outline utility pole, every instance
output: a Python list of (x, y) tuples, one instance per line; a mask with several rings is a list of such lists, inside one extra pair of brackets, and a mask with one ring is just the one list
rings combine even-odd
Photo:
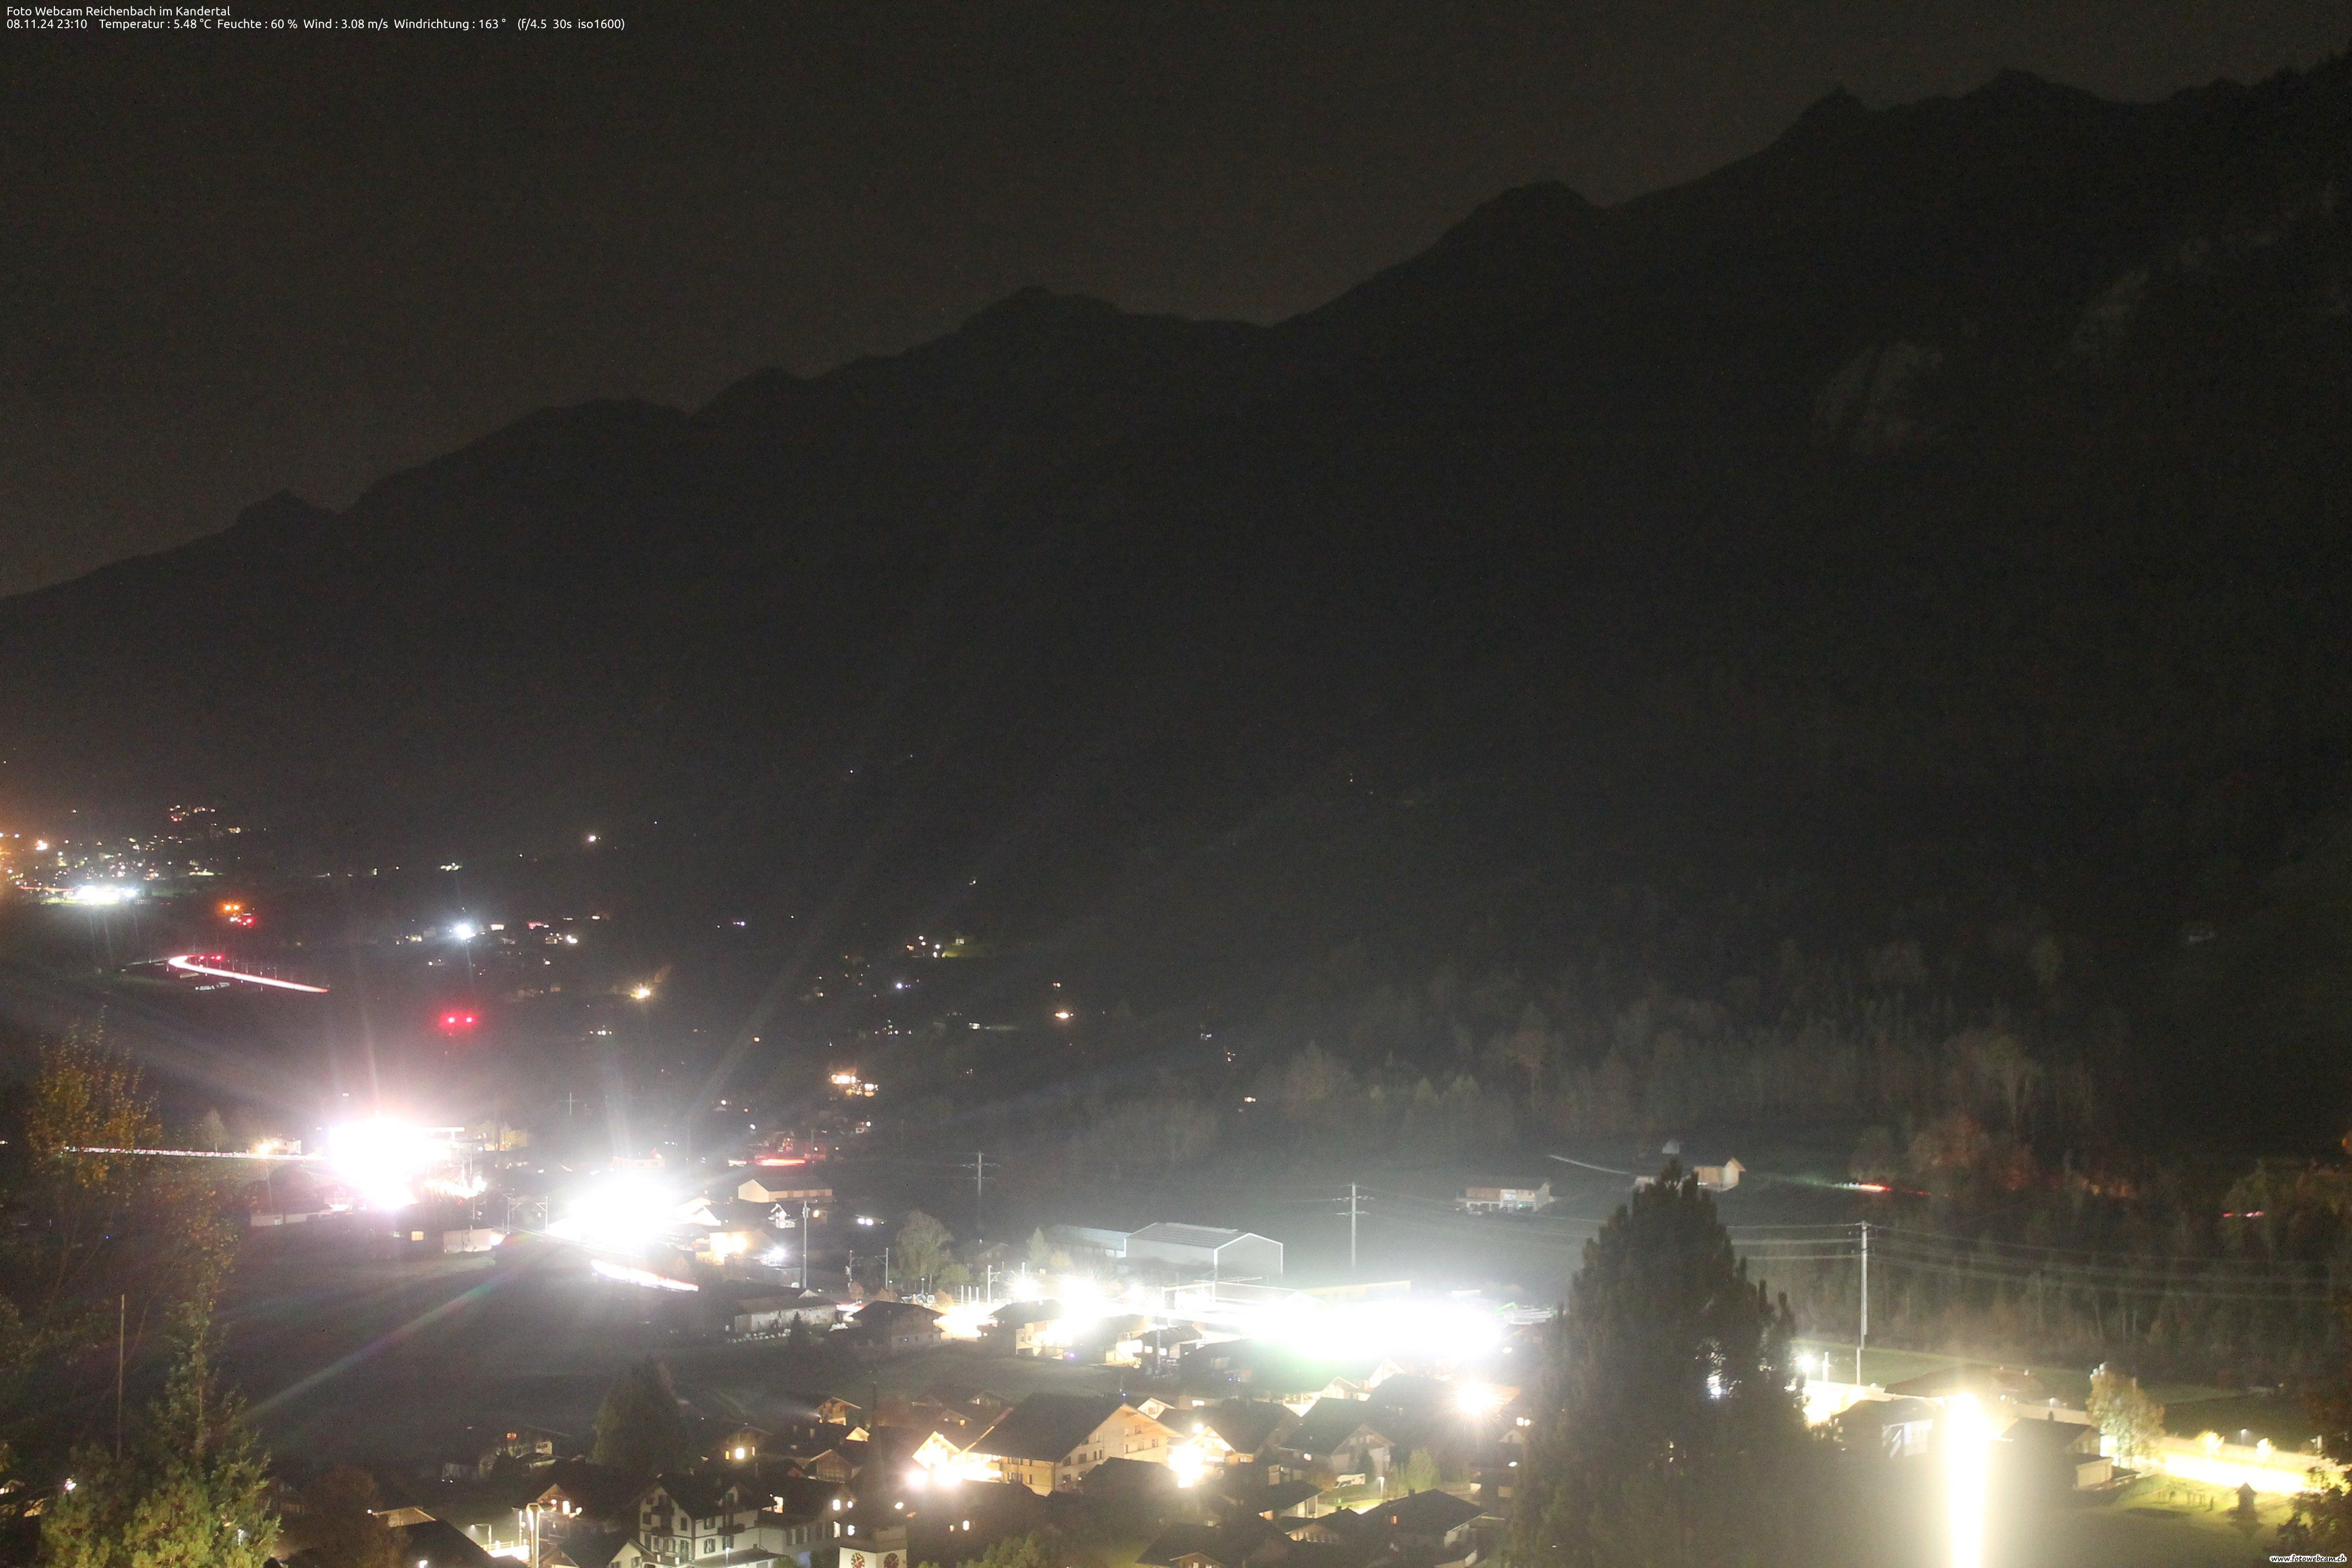
[(984, 1228), (984, 1189), (987, 1160), (984, 1152), (976, 1152), (975, 1159), (970, 1167), (975, 1177), (975, 1207), (974, 1241), (982, 1240)]
[(1864, 1221), (1860, 1226), (1860, 1258), (1861, 1263), (1860, 1284), (1859, 1324), (1855, 1367), (1855, 1381), (1857, 1387), (1863, 1385), (1863, 1356), (1867, 1339), (1869, 1294), (1868, 1288), (1869, 1224)]
[(1360, 1209), (1358, 1183), (1350, 1182), (1349, 1186), (1349, 1265), (1351, 1273), (1356, 1269), (1358, 1258), (1358, 1223)]
[(809, 1224), (809, 1202), (804, 1197), (802, 1201), (801, 1227), (801, 1254), (800, 1288), (804, 1293), (808, 1288), (808, 1268), (811, 1241)]
[(123, 1393), (127, 1320), (127, 1295), (119, 1295), (118, 1316), (118, 1347), (115, 1410), (114, 1450), (117, 1461), (121, 1458), (123, 1417)]

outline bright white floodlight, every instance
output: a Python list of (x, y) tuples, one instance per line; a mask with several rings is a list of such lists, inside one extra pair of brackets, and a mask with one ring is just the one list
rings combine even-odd
[(416, 1202), (416, 1189), (427, 1173), (446, 1158), (446, 1146), (421, 1130), (406, 1124), (380, 1119), (368, 1121), (340, 1124), (326, 1130), (326, 1162), (330, 1169), (358, 1193), (365, 1208), (395, 1211)]
[(1982, 1568), (1989, 1493), (1991, 1432), (1990, 1421), (1973, 1394), (1963, 1393), (1951, 1399), (1947, 1407), (1946, 1437), (1952, 1568)]
[(462, 942), (470, 942), (478, 934), (478, 929), (473, 921), (462, 921), (453, 924), (449, 929), (449, 934), (453, 940)]
[(681, 1205), (681, 1196), (667, 1185), (641, 1172), (620, 1172), (604, 1178), (581, 1194), (569, 1215), (551, 1228), (551, 1233), (572, 1237), (592, 1246), (630, 1250), (655, 1241), (669, 1229)]
[(1456, 1403), (1465, 1413), (1474, 1415), (1485, 1415), (1498, 1407), (1502, 1402), (1502, 1394), (1491, 1384), (1476, 1382), (1462, 1384), (1455, 1393)]

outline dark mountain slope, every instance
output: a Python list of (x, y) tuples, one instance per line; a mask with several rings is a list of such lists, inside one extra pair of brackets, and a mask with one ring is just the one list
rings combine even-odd
[(1555, 185), (1498, 196), (1431, 249), (1316, 311), (1270, 329), (1147, 317), (1029, 290), (934, 343), (809, 379), (762, 372), (690, 415), (624, 404), (551, 411), (383, 485), (334, 518), (279, 497), (215, 538), (0, 605), (0, 721), (16, 788), (86, 801), (205, 795), (245, 804), (323, 852), (523, 847), (628, 816), (694, 825), (729, 875), (883, 924), (975, 906), (1004, 929), (1138, 953), (1202, 989), (1357, 936), (1440, 945), (1499, 887), (1589, 888), (1609, 879), (1723, 889), (1810, 878), (1823, 940), (1868, 941), (1926, 888), (1980, 887), (2066, 904), (2116, 979), (2157, 961), (2180, 921), (2243, 899), (2290, 825), (2339, 805), (2352, 719), (2347, 694), (2347, 232), (2352, 78), (2342, 59), (2310, 74), (2121, 106), (2016, 76), (1964, 97), (1874, 111), (1833, 95), (1759, 154), (1683, 187), (1603, 210)]

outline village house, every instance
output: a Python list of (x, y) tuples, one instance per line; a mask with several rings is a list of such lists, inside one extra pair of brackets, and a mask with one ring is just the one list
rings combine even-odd
[(1088, 1471), (1111, 1457), (1165, 1464), (1172, 1434), (1167, 1426), (1143, 1415), (1118, 1396), (1041, 1394), (1025, 1398), (970, 1447), (969, 1455), (991, 1462), (1000, 1479), (1022, 1483), (1040, 1494), (1073, 1489)]
[(759, 1426), (739, 1425), (721, 1430), (706, 1451), (708, 1457), (716, 1463), (742, 1464), (759, 1459), (764, 1447), (771, 1442), (772, 1435)]
[(819, 1294), (796, 1292), (748, 1296), (736, 1300), (727, 1310), (725, 1324), (727, 1333), (737, 1337), (788, 1331), (795, 1323), (806, 1323), (815, 1329), (829, 1329), (839, 1315), (840, 1303)]
[(807, 1391), (788, 1391), (783, 1397), (788, 1403), (810, 1412), (809, 1418), (821, 1425), (855, 1428), (864, 1426), (866, 1413), (862, 1408), (839, 1396)]
[(439, 1473), (446, 1479), (487, 1479), (502, 1467), (542, 1465), (553, 1461), (559, 1434), (535, 1426), (520, 1426), (507, 1427), (468, 1427), (454, 1449), (440, 1459)]
[(666, 1474), (645, 1490), (636, 1501), (635, 1534), (614, 1555), (614, 1568), (746, 1568), (772, 1560), (774, 1553), (761, 1549), (754, 1538), (759, 1526), (761, 1501), (736, 1481), (722, 1477)]
[(2042, 1416), (2031, 1416), (2012, 1422), (2000, 1436), (1997, 1460), (2029, 1491), (2067, 1491), (2095, 1489), (2107, 1484), (2113, 1478), (2113, 1462), (2100, 1453), (2098, 1428), (2089, 1424)]
[(1189, 1413), (1171, 1412), (1163, 1421), (1181, 1433), (1189, 1428), (1203, 1455), (1226, 1465), (1254, 1465), (1297, 1424), (1298, 1417), (1286, 1405), (1268, 1400), (1231, 1399)]
[(908, 1415), (916, 1424), (929, 1423), (935, 1429), (957, 1440), (960, 1447), (967, 1447), (1012, 1408), (1012, 1402), (986, 1391), (950, 1386), (937, 1386), (915, 1396), (908, 1404)]
[(1216, 1525), (1178, 1524), (1168, 1528), (1136, 1557), (1140, 1568), (1259, 1568), (1284, 1562), (1294, 1554), (1297, 1546), (1280, 1531), (1255, 1515), (1247, 1515)]
[(1463, 1212), (1473, 1215), (1490, 1214), (1533, 1214), (1545, 1212), (1556, 1202), (1548, 1180), (1532, 1185), (1508, 1186), (1502, 1185), (1465, 1187), (1456, 1205)]
[(1361, 1510), (1362, 1519), (1383, 1539), (1390, 1552), (1422, 1568), (1470, 1568), (1481, 1559), (1475, 1526), (1483, 1510), (1478, 1504), (1439, 1490), (1423, 1490), (1390, 1503)]
[(1269, 1452), (1286, 1468), (1324, 1481), (1331, 1488), (1383, 1482), (1390, 1467), (1393, 1446), (1391, 1440), (1371, 1425), (1367, 1405), (1355, 1400), (1325, 1398), (1318, 1401)]
[(1034, 1356), (1056, 1354), (1066, 1337), (1060, 1322), (1064, 1315), (1061, 1304), (1052, 1300), (1009, 1303), (998, 1310), (987, 1324), (987, 1335), (1000, 1348), (1020, 1355)]
[(940, 1342), (940, 1312), (911, 1302), (877, 1300), (863, 1304), (838, 1342), (864, 1359), (877, 1360), (931, 1348)]

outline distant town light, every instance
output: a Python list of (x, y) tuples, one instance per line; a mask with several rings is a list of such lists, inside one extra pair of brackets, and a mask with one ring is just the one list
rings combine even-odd
[(643, 1001), (650, 999), (655, 994), (654, 986), (641, 983), (632, 987), (628, 994), (635, 1000)]

